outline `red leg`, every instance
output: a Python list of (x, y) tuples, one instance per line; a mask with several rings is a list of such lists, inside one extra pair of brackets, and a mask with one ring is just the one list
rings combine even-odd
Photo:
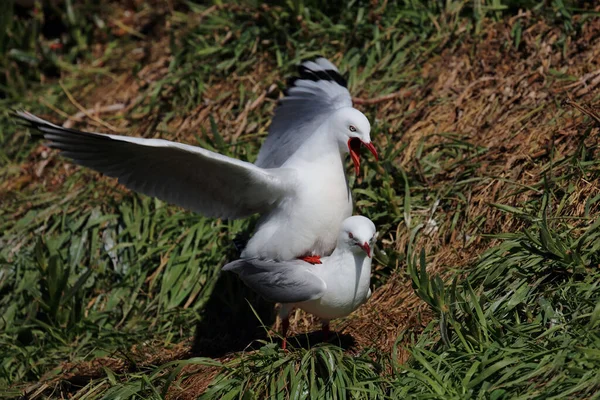
[(315, 264), (321, 264), (321, 257), (317, 255), (312, 255), (314, 256), (309, 256), (299, 257), (299, 259), (314, 265)]
[(287, 332), (289, 328), (289, 318), (284, 318), (282, 321), (282, 335), (283, 337), (282, 346), (281, 346), (283, 350), (286, 350), (287, 344)]

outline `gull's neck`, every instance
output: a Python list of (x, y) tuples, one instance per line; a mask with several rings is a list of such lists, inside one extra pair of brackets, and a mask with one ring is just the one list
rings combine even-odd
[(349, 259), (353, 259), (358, 261), (357, 265), (362, 265), (367, 256), (363, 251), (357, 252), (353, 251), (346, 242), (338, 241), (337, 246), (333, 252), (328, 258), (334, 262), (341, 262), (347, 264)]
[(290, 165), (308, 163), (331, 163), (339, 160), (339, 164), (343, 162), (344, 150), (340, 146), (333, 132), (329, 127), (330, 123), (326, 122), (319, 127), (299, 148), (288, 160), (285, 164)]

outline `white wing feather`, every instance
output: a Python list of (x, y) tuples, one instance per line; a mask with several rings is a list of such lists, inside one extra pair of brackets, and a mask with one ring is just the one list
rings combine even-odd
[(269, 134), (262, 146), (255, 164), (263, 168), (276, 168), (281, 166), (319, 127), (334, 111), (344, 107), (352, 107), (352, 100), (344, 79), (334, 65), (324, 58), (319, 58), (314, 61), (309, 61), (302, 63), (299, 69), (300, 77), (295, 80), (288, 89), (285, 97), (281, 99), (269, 129)]
[(295, 189), (296, 172), (288, 169), (267, 170), (246, 162), (230, 158), (201, 148), (159, 139), (148, 139), (84, 132), (60, 127), (22, 110), (16, 114), (31, 126), (41, 131), (51, 147), (59, 149), (62, 154), (77, 163), (118, 179), (120, 183), (133, 190), (211, 217), (240, 218), (254, 214), (266, 212)]

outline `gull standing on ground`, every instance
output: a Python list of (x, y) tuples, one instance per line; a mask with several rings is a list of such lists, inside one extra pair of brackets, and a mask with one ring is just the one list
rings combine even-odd
[(286, 348), (286, 335), (289, 325), (289, 315), (293, 308), (297, 307), (322, 319), (324, 337), (329, 333), (329, 320), (347, 316), (368, 300), (372, 293), (369, 287), (372, 257), (371, 250), (377, 236), (375, 225), (368, 218), (361, 216), (352, 216), (343, 221), (337, 240), (337, 246), (331, 255), (321, 259), (322, 264), (314, 265), (302, 260), (278, 261), (254, 259), (239, 259), (224, 266), (222, 270), (235, 272), (245, 284), (267, 300), (282, 304), (280, 315), (282, 322), (282, 333), (284, 338), (282, 348)]
[(111, 177), (117, 177), (120, 183), (133, 190), (211, 217), (244, 218), (256, 213), (262, 214), (254, 233), (243, 252), (241, 257), (280, 260), (303, 258), (319, 263), (318, 256), (330, 254), (335, 246), (337, 234), (343, 220), (352, 214), (352, 201), (344, 169), (344, 155), (349, 152), (358, 174), (360, 145), (364, 145), (377, 157), (376, 149), (371, 142), (369, 120), (359, 111), (354, 109), (344, 80), (334, 65), (323, 57), (299, 65), (300, 77), (293, 81), (277, 108), (267, 137), (254, 164), (231, 158), (202, 148), (160, 139), (150, 139), (86, 132), (60, 127), (24, 111), (16, 112), (17, 116), (42, 133), (52, 147), (77, 164), (91, 168)]

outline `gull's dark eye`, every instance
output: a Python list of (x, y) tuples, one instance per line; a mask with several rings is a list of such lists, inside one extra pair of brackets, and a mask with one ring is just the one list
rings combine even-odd
[(348, 235), (350, 239), (353, 239), (354, 237), (352, 233), (350, 232), (349, 231)]
[(357, 130), (355, 126), (351, 125), (350, 124), (349, 129), (351, 132), (356, 132)]

